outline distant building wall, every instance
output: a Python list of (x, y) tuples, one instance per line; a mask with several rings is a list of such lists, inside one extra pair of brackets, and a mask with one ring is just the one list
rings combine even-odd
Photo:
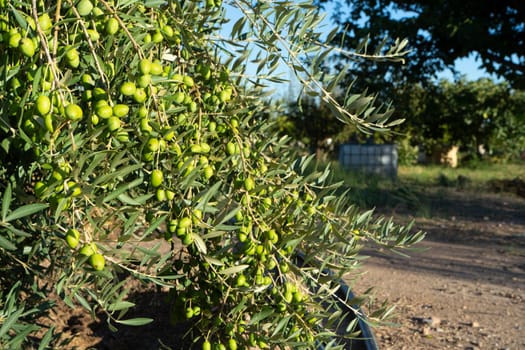
[(344, 144), (339, 146), (339, 162), (344, 168), (379, 174), (393, 178), (397, 177), (398, 159), (398, 155), (396, 146), (392, 144), (370, 145), (348, 144)]

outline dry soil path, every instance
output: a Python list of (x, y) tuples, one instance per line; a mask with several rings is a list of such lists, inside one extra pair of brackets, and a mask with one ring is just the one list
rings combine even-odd
[[(380, 300), (388, 299), (397, 306), (394, 320), (399, 327), (382, 327), (374, 330), (381, 350), (396, 349), (463, 349), (518, 350), (525, 349), (525, 199), (507, 194), (480, 194), (450, 190), (444, 190), (427, 196), (426, 204), (430, 207), (431, 218), (415, 217), (417, 227), (428, 232), (427, 239), (417, 246), (427, 250), (411, 253), (409, 259), (398, 255), (370, 250), (365, 251), (370, 257), (364, 266), (365, 274), (354, 289), (358, 294), (372, 286), (376, 287), (375, 297)], [(394, 213), (398, 221), (412, 219), (403, 208), (400, 212)]]

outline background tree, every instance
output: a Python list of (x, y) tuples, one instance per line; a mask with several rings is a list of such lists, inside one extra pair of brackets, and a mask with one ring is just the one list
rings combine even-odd
[(380, 66), (367, 61), (357, 71), (371, 73), (373, 77), (385, 76), (398, 84), (407, 81), (423, 82), (434, 76), (445, 68), (453, 69), (455, 60), (474, 54), (480, 59), (482, 68), (505, 79), (515, 88), (525, 87), (525, 55), (523, 48), (525, 41), (525, 3), (517, 0), (491, 1), (487, 0), (481, 1), (470, 0), (462, 2), (443, 0), (429, 2), (425, 1), (372, 0), (358, 1), (328, 1), (320, 0), (321, 4), (330, 2), (334, 10), (332, 18), (342, 29), (335, 39), (345, 47), (353, 47), (368, 34), (374, 43), (386, 37), (400, 37), (408, 39), (412, 50), (407, 56), (406, 63), (399, 75), (392, 67)]
[[(500, 159), (517, 159), (521, 150), (525, 145), (520, 134), (525, 123), (522, 110), (523, 102), (523, 93), (510, 88), (507, 83), (496, 83), (488, 79), (481, 79), (477, 81), (467, 81), (463, 79), (453, 83), (443, 79), (438, 83), (424, 86), (417, 84), (410, 85), (400, 92), (400, 101), (404, 101), (399, 107), (410, 116), (402, 129), (412, 136), (412, 143), (422, 146), (425, 151), (430, 155), (434, 146), (451, 145), (458, 145), (467, 158), (477, 158), (481, 156), (480, 151), (486, 155), (497, 154)], [(509, 143), (502, 148), (503, 135), (509, 138)]]

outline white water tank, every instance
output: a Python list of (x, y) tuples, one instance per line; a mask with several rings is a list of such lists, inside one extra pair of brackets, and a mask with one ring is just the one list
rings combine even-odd
[(396, 145), (392, 144), (380, 144), (376, 145), (364, 144), (342, 144), (339, 148), (339, 161), (342, 167), (349, 169), (378, 174), (395, 178), (397, 177), (398, 159), (398, 155)]

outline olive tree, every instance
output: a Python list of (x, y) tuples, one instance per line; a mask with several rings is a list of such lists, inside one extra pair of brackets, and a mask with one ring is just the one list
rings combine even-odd
[[(338, 184), (330, 183), (329, 169), (312, 173), (306, 170), (312, 157), (297, 157), (287, 138), (274, 135), (270, 123), (257, 118), (269, 104), (265, 81), (281, 81), (273, 74), (279, 61), (297, 72), (305, 93), (315, 94), (328, 103), (339, 120), (365, 130), (389, 128), (390, 111), (376, 106), (373, 98), (349, 92), (341, 105), (331, 96), (339, 77), (322, 75), (319, 62), (334, 49), (323, 45), (317, 28), (322, 18), (310, 2), (253, 2), (234, 0), (227, 4), (243, 14), (225, 36), (225, 6), (219, 1), (109, 0), (2, 0), (0, 20), (0, 187), (2, 202), (0, 213), (0, 347), (17, 348), (31, 343), (29, 336), (40, 327), (33, 321), (54, 306), (48, 295), (55, 295), (73, 308), (79, 305), (93, 313), (105, 312), (109, 327), (117, 332), (119, 325), (143, 325), (151, 319), (126, 317), (126, 311), (134, 306), (127, 285), (130, 279), (169, 289), (168, 308), (172, 321), (189, 323), (193, 327), (191, 342), (202, 349), (249, 346), (262, 348), (311, 347), (314, 341), (336, 347), (345, 338), (355, 336), (350, 328), (337, 336), (334, 330), (350, 300), (333, 300), (340, 278), (358, 266), (361, 242), (370, 241), (396, 250), (421, 240), (422, 234), (351, 207)], [(52, 326), (42, 334), (40, 349), (59, 341)], [(405, 43), (384, 49), (390, 59), (399, 61)], [(256, 60), (257, 74), (251, 77), (246, 67)], [(380, 320), (385, 308), (368, 318)], [(347, 53), (367, 60), (359, 50)]]

